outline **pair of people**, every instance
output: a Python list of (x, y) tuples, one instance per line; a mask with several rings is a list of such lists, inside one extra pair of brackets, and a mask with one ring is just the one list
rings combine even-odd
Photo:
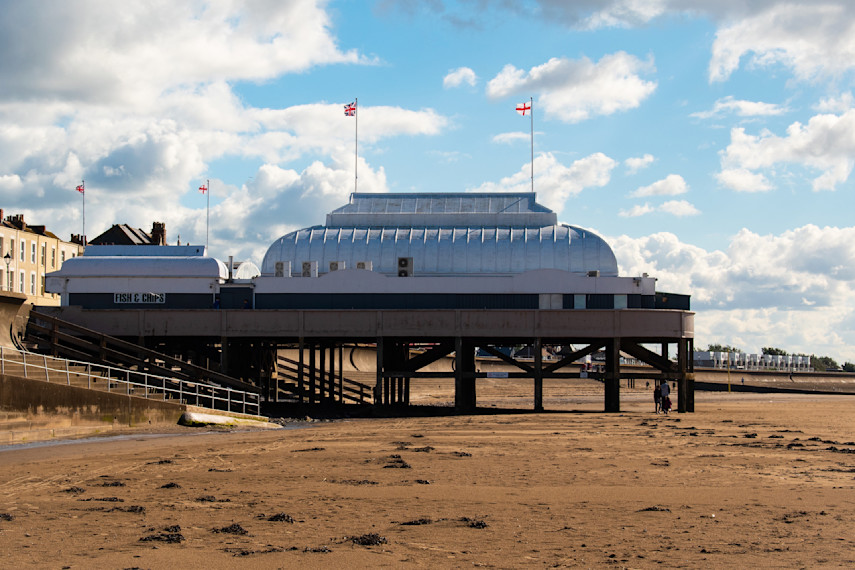
[(661, 384), (655, 386), (654, 391), (655, 412), (658, 414), (660, 411), (665, 414), (668, 414), (671, 408), (670, 391), (670, 386), (667, 381), (662, 381)]

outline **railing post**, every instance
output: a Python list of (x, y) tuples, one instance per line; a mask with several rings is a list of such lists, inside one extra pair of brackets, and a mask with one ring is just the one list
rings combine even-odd
[(69, 366), (69, 362), (66, 358), (65, 363), (66, 375), (67, 381), (67, 385), (70, 385), (70, 375)]
[(87, 385), (90, 390), (91, 388), (92, 381), (91, 370), (91, 364), (87, 362), (86, 367), (87, 380), (88, 384)]
[(45, 372), (45, 377), (46, 382), (50, 382), (46, 355), (43, 355), (43, 360)]
[(27, 370), (26, 353), (22, 351), (22, 355), (23, 367), (24, 377), (27, 378), (28, 376)]
[(0, 372), (5, 375), (5, 354), (3, 350), (3, 347), (0, 347)]

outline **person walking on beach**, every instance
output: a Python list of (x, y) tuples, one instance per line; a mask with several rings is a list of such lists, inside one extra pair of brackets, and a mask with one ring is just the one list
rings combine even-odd
[(661, 394), (661, 408), (664, 414), (668, 414), (670, 410), (670, 386), (667, 380), (663, 380), (661, 384), (660, 390)]
[(661, 389), (656, 381), (654, 384), (654, 390), (653, 394), (655, 405), (655, 413), (658, 414), (660, 413), (662, 401), (661, 396)]

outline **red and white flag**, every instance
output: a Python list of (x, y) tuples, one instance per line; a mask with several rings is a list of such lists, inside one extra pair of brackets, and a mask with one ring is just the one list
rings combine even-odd
[(85, 192), (85, 188), (83, 184), (76, 186), (76, 190), (82, 194), (86, 193)]
[(356, 102), (352, 102), (344, 106), (344, 112), (345, 116), (355, 116), (356, 110)]
[(528, 111), (530, 114), (531, 107), (531, 103), (529, 102), (525, 102), (527, 103), (522, 103), (517, 105), (515, 110), (523, 116), (525, 116)]
[(208, 191), (208, 187), (205, 185), (203, 185), (199, 187), (199, 193), (200, 191), (203, 195), (204, 194)]

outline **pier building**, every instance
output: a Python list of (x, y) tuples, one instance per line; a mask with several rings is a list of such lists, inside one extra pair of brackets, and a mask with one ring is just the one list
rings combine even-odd
[[(507, 379), (534, 379), (533, 409), (543, 409), (542, 379), (580, 376), (570, 365), (591, 354), (604, 350), (604, 409), (620, 411), (620, 381), (634, 378), (620, 369), (621, 354), (650, 364), (654, 370), (643, 377), (673, 380), (678, 384), (678, 411), (693, 411), (692, 345), (695, 325), (688, 295), (658, 292), (652, 276), (620, 276), (613, 251), (601, 237), (584, 228), (558, 223), (556, 213), (537, 203), (534, 193), (354, 194), (345, 205), (327, 214), (325, 225), (294, 231), (272, 242), (258, 271), (239, 278), (228, 264), (185, 249), (167, 262), (169, 247), (146, 246), (133, 255), (106, 255), (95, 248), (48, 278), (49, 289), (62, 296), (62, 307), (52, 314), (104, 333), (216, 362), (224, 371), (260, 385), (272, 401), (289, 390), (307, 402), (331, 402), (342, 398), (342, 347), (349, 344), (376, 346), (375, 404), (407, 405), (410, 380), (445, 374), (423, 370), (440, 359), (454, 359), (455, 407), (469, 411), (477, 406), (477, 379), (484, 377), (475, 364), (476, 349), (515, 367)], [(296, 349), (298, 356), (290, 382), (280, 381), (275, 356), (283, 348)], [(529, 360), (511, 357), (505, 347), (528, 345)], [(561, 347), (557, 361), (543, 362), (545, 346)]]

